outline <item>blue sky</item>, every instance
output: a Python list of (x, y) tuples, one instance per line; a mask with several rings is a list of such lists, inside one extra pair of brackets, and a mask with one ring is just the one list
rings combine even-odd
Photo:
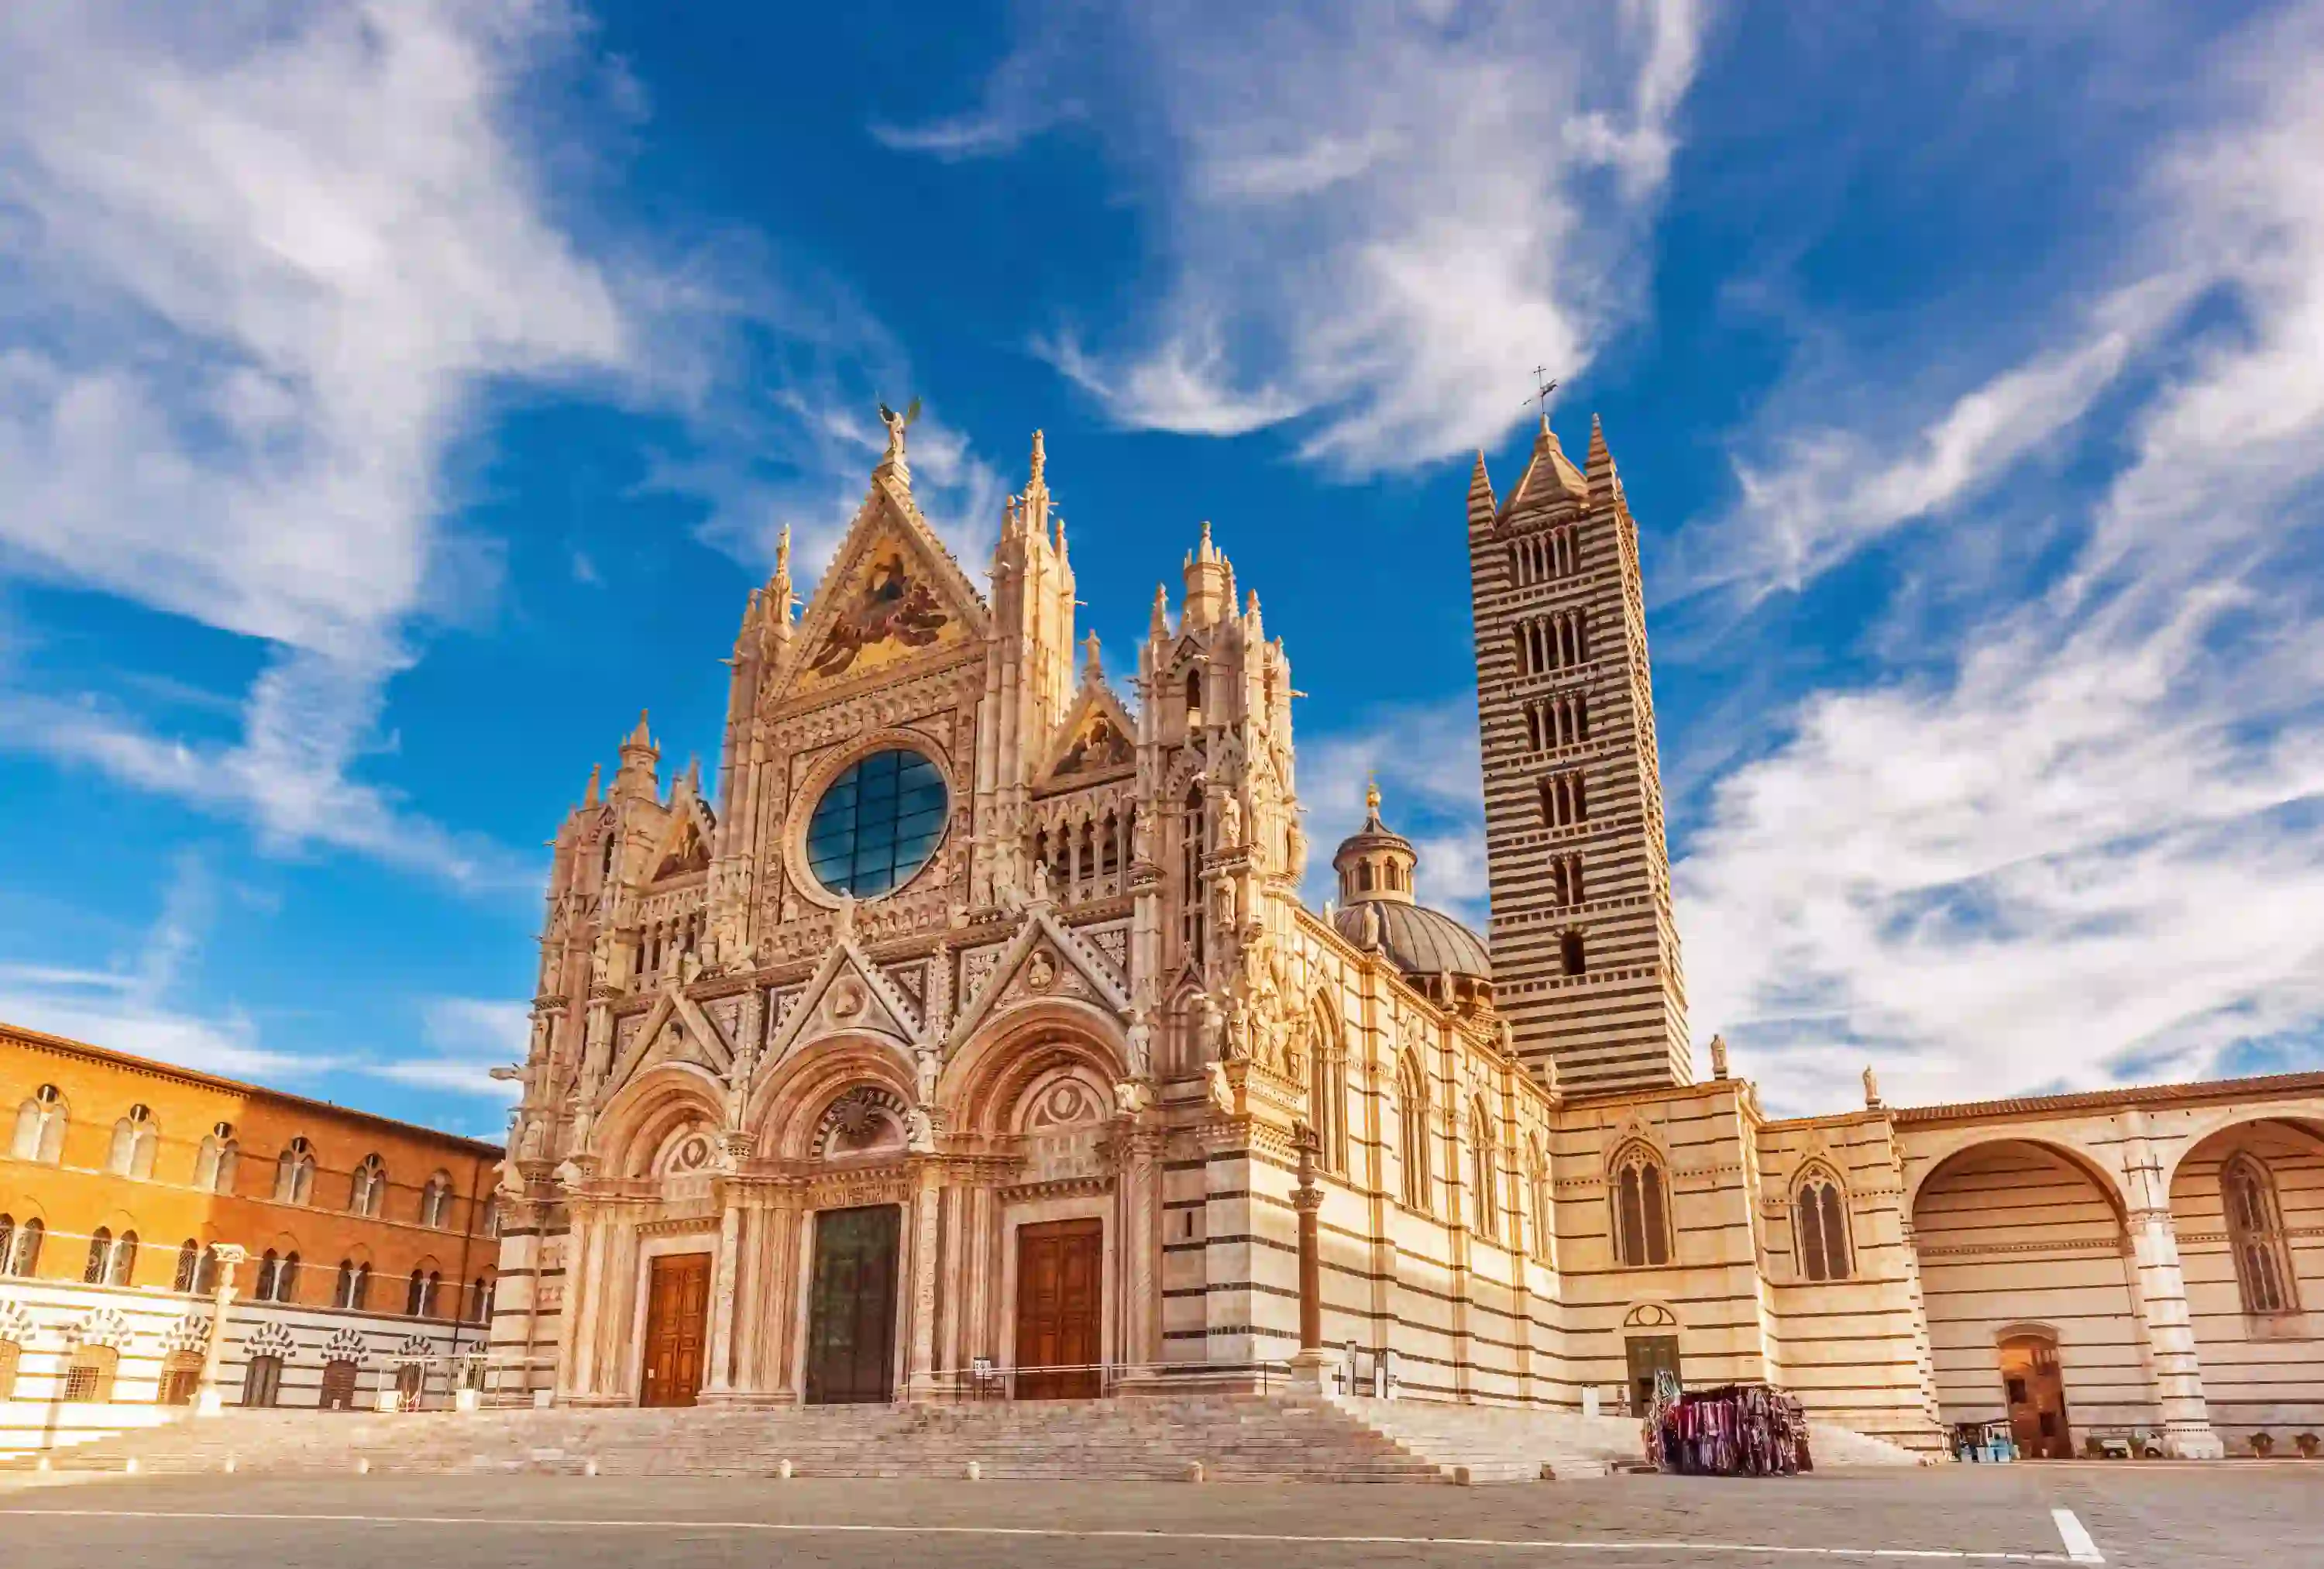
[(1601, 413), (1644, 530), (1666, 786), (1696, 1038), (1721, 1029), (1779, 1110), (1844, 1106), (1868, 1061), (1897, 1102), (2324, 1063), (2324, 7), (1990, 3), (1850, 8), (1698, 3), (672, 6), (411, 5), (9, 7), (1, 22), (0, 257), (0, 770), (9, 897), (0, 900), (0, 1017), (476, 1133), (498, 1131), (503, 1101), (483, 1070), (520, 1052), (548, 835), (642, 706), (674, 766), (715, 750), (734, 623), (785, 522), (819, 564), (877, 455), (875, 398), (926, 400), (912, 453), (920, 499), (966, 561), (981, 564), (1038, 425), (1109, 667), (1127, 669), (1153, 592), (1208, 518), (1295, 661), (1302, 792), (1323, 844), (1352, 826), (1367, 770), (1424, 848), (1423, 896), (1482, 917), (1462, 503), (1472, 452), (1514, 477), (1536, 364), (1563, 379), (1551, 415), (1572, 446)]

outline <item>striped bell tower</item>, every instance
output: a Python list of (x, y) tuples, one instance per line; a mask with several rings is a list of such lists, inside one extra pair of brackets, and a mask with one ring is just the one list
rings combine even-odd
[(1489, 941), (1495, 1001), (1527, 1066), (1572, 1093), (1644, 1088), (1692, 1082), (1683, 981), (1672, 906), (1637, 531), (1602, 432), (1594, 418), (1585, 469), (1575, 469), (1544, 418), (1524, 472), (1498, 503), (1480, 452), (1467, 503), (1491, 909)]

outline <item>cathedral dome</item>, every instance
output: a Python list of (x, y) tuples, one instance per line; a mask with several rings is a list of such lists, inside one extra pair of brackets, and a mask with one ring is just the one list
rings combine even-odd
[(1339, 933), (1359, 946), (1381, 948), (1423, 992), (1446, 1004), (1467, 1007), (1490, 999), (1490, 957), (1483, 941), (1452, 916), (1416, 903), (1413, 887), (1418, 855), (1411, 842), (1382, 823), (1378, 786), (1367, 788), (1367, 820), (1336, 851), (1333, 862), (1340, 878), (1341, 906), (1331, 918)]

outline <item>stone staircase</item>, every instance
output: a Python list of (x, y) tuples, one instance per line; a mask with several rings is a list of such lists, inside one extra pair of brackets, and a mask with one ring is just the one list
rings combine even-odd
[(909, 1406), (499, 1410), (392, 1414), (242, 1409), (125, 1435), (50, 1458), (54, 1469), (287, 1474), (535, 1472), (568, 1473), (776, 1476), (786, 1461), (800, 1477), (966, 1477), (971, 1464), (991, 1480), (1189, 1480), (1199, 1463), (1204, 1481), (1436, 1481), (1443, 1471), (1324, 1401), (1287, 1396), (1204, 1396), (1103, 1400)]
[(1447, 1479), (1480, 1483), (1533, 1481), (1547, 1473), (1561, 1481), (1602, 1476), (1615, 1469), (1644, 1463), (1639, 1421), (1631, 1417), (1591, 1417), (1528, 1408), (1333, 1397), (1339, 1409), (1437, 1469)]
[[(1452, 1480), (1478, 1484), (1532, 1481), (1546, 1475), (1566, 1481), (1603, 1476), (1612, 1470), (1646, 1469), (1640, 1421), (1633, 1417), (1592, 1417), (1530, 1408), (1333, 1397), (1336, 1407)], [(1924, 1458), (1894, 1444), (1831, 1425), (1810, 1422), (1811, 1452), (1819, 1467), (1917, 1466)]]

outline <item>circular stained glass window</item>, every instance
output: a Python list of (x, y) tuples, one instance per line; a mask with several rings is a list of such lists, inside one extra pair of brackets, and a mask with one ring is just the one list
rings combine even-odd
[(942, 834), (948, 796), (943, 778), (934, 762), (917, 752), (898, 748), (873, 752), (851, 765), (832, 782), (816, 806), (807, 831), (807, 855), (812, 875), (828, 891), (864, 898), (880, 897), (905, 882), (928, 861)]

